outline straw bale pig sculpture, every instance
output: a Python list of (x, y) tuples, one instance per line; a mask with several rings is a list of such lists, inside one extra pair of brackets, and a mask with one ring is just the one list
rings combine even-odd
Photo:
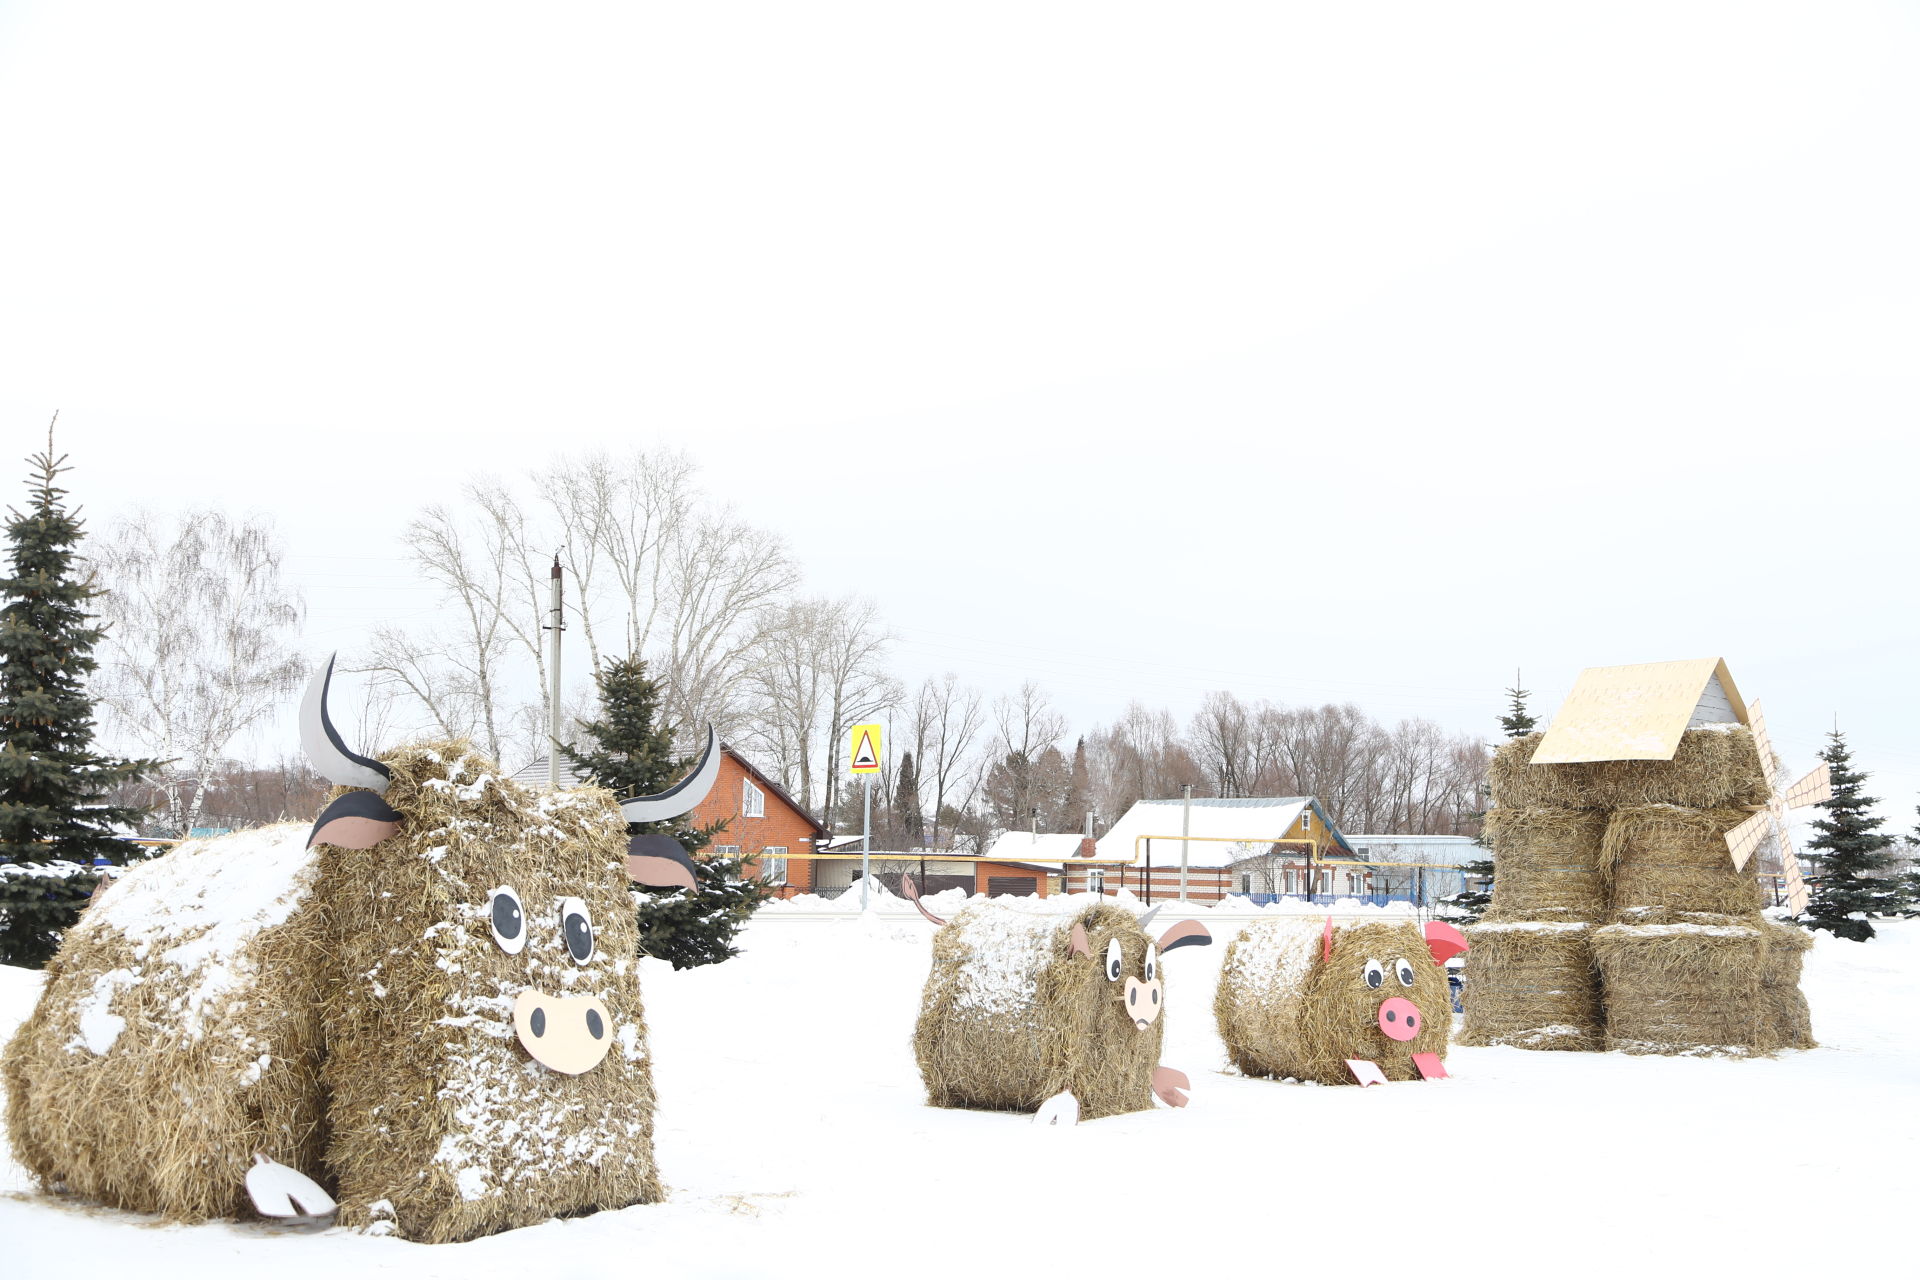
[(419, 744), (374, 760), (347, 749), (326, 712), (330, 661), (302, 703), (301, 738), (317, 770), (342, 787), (309, 830), (272, 828), (186, 844), (120, 878), (69, 934), (39, 1005), (6, 1052), (10, 1139), (22, 1161), (41, 1181), (118, 1205), (187, 1220), (238, 1214), (248, 1199), (268, 1216), (322, 1216), (338, 1204), (340, 1223), (427, 1242), (461, 1240), (566, 1214), (654, 1201), (662, 1194), (652, 1154), (653, 1085), (638, 981), (637, 934), (628, 881), (694, 886), (690, 860), (669, 837), (627, 835), (627, 823), (662, 821), (690, 811), (709, 791), (720, 767), (711, 729), (699, 767), (669, 792), (622, 802), (593, 787), (536, 794), (519, 787), (462, 743)]
[(1364, 923), (1336, 929), (1330, 917), (1319, 930), (1292, 919), (1249, 924), (1233, 941), (1223, 962), (1215, 1003), (1217, 1026), (1234, 1064), (1245, 1075), (1316, 1081), (1323, 1084), (1380, 1083), (1442, 1076), (1452, 1014), (1444, 962), (1468, 948), (1463, 935), (1446, 923)]
[(1155, 939), (1146, 931), (1159, 907), (1139, 917), (1121, 906), (1099, 903), (1068, 917), (988, 903), (969, 906), (948, 922), (925, 910), (910, 877), (902, 883), (907, 895), (938, 929), (915, 1036), (915, 1052), (932, 1106), (1034, 1111), (1036, 1123), (1052, 1125), (1152, 1108), (1155, 1096), (1171, 1107), (1187, 1105), (1188, 1076), (1160, 1063), (1165, 988), (1160, 963), (1174, 949), (1212, 942), (1206, 928), (1193, 920), (1178, 922)]

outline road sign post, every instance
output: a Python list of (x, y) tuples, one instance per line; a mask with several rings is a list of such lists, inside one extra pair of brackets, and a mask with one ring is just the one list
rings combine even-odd
[(863, 913), (868, 909), (869, 901), (871, 825), (871, 783), (873, 775), (880, 772), (882, 755), (882, 726), (876, 723), (852, 726), (850, 738), (850, 772), (861, 778), (863, 785), (863, 819), (861, 877), (861, 909)]

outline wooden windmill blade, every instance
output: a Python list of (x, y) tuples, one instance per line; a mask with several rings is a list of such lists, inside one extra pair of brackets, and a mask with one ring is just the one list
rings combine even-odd
[(1809, 904), (1809, 893), (1803, 878), (1797, 856), (1783, 827), (1781, 841), (1782, 889), (1788, 905), (1796, 916), (1805, 913)]
[(1824, 803), (1832, 797), (1830, 766), (1823, 763), (1793, 784), (1787, 791), (1783, 805), (1789, 809)]
[(1773, 829), (1773, 815), (1770, 810), (1762, 809), (1725, 833), (1724, 837), (1734, 866), (1738, 870), (1743, 870)]
[(1755, 744), (1764, 777), (1770, 793), (1778, 790), (1775, 758), (1770, 738), (1767, 731), (1761, 704), (1757, 701), (1750, 704), (1748, 725)]

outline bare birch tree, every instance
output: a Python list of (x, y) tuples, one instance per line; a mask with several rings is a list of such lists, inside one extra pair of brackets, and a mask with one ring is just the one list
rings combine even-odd
[(98, 687), (114, 728), (153, 757), (173, 761), (160, 779), (167, 824), (182, 835), (198, 823), (205, 797), (234, 738), (265, 719), (306, 676), (306, 664), (294, 644), (305, 612), (300, 593), (282, 578), (283, 549), (269, 522), (260, 517), (237, 521), (218, 511), (200, 508), (169, 521), (143, 512), (117, 522), (93, 561), (105, 592), (98, 605), (108, 623)]
[(923, 796), (930, 787), (933, 800), (927, 842), (929, 848), (938, 848), (943, 816), (965, 785), (969, 755), (985, 721), (979, 691), (961, 686), (953, 672), (939, 678), (929, 677), (922, 682), (913, 701), (910, 714), (910, 726)]

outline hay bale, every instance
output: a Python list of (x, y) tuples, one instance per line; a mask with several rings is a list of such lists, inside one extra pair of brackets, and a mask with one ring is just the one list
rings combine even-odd
[(181, 844), (159, 858), (128, 868), (68, 932), (50, 967), (41, 999), (6, 1049), (7, 1129), (17, 1159), (48, 1189), (60, 1187), (114, 1206), (190, 1222), (247, 1211), (244, 1176), (256, 1151), (309, 1174), (319, 1173), (324, 1139), (320, 1006), (328, 981), (320, 915), (313, 905), (318, 858), (305, 848), (305, 826), (279, 825)]
[(1509, 1046), (1534, 1050), (1598, 1051), (1604, 1045), (1604, 1026), (1599, 977), (1592, 958), (1594, 923), (1506, 918), (1491, 912), (1487, 918), (1463, 930), (1472, 945), (1466, 956), (1463, 1022), (1460, 1043), (1479, 1046)]
[(1492, 909), (1507, 919), (1598, 923), (1605, 918), (1608, 895), (1602, 868), (1602, 845), (1608, 818), (1602, 811), (1552, 808), (1498, 808), (1486, 814), (1483, 842), (1492, 850), (1495, 869)]
[(1812, 1034), (1809, 1006), (1799, 986), (1804, 955), (1814, 944), (1807, 930), (1777, 920), (1762, 918), (1761, 925), (1767, 944), (1761, 975), (1761, 1013), (1766, 1043), (1773, 1048), (1811, 1049), (1818, 1046)]
[[(913, 1045), (930, 1105), (1030, 1112), (1061, 1091), (1074, 1094), (1083, 1120), (1147, 1109), (1153, 1106), (1152, 1077), (1159, 1062), (1166, 1021), (1156, 1017), (1145, 1031), (1138, 1030), (1101, 965), (1111, 939), (1120, 941), (1124, 975), (1141, 975), (1149, 940), (1131, 911), (1109, 904), (1093, 905), (1069, 917), (1009, 901), (966, 906), (937, 931)], [(1070, 935), (1076, 922), (1086, 931), (1092, 955), (1074, 954)]]
[(1612, 814), (1603, 843), (1602, 858), (1611, 885), (1611, 900), (1617, 919), (1633, 924), (1625, 913), (1646, 909), (1738, 916), (1758, 911), (1764, 900), (1753, 861), (1744, 870), (1733, 867), (1724, 838), (1726, 832), (1752, 815), (1741, 809), (1697, 810), (1667, 803), (1624, 808)]
[[(1318, 922), (1283, 919), (1254, 922), (1239, 933), (1224, 956), (1215, 1003), (1216, 1023), (1233, 1065), (1245, 1075), (1313, 1081), (1331, 1085), (1356, 1083), (1346, 1059), (1374, 1060), (1391, 1081), (1418, 1078), (1411, 1055), (1430, 1051), (1444, 1058), (1452, 1021), (1446, 970), (1435, 963), (1419, 925), (1412, 923), (1366, 923), (1336, 928), (1331, 957), (1322, 959), (1322, 925)], [(1412, 1041), (1393, 1041), (1379, 1028), (1379, 1007), (1389, 996), (1404, 996), (1420, 1009), (1423, 1025)], [(1378, 961), (1385, 973), (1382, 987), (1370, 987), (1364, 977), (1368, 960)], [(1402, 960), (1411, 965), (1412, 986), (1400, 983), (1395, 971)]]
[[(332, 1132), (326, 1157), (339, 1182), (340, 1222), (429, 1242), (462, 1240), (563, 1215), (654, 1201), (662, 1196), (652, 1153), (653, 1089), (638, 976), (637, 925), (624, 867), (626, 825), (611, 794), (594, 788), (533, 794), (519, 787), (461, 742), (414, 747), (383, 757), (393, 774), (384, 799), (405, 818), (397, 835), (366, 851), (323, 846), (318, 896), (335, 952), (337, 981), (324, 1000), (328, 1054), (323, 1077), (332, 1097)], [(566, 1075), (534, 1062), (516, 1039), (511, 1017), (516, 998), (528, 990), (601, 999), (610, 1016), (611, 1047), (603, 1061), (580, 1074)], [(524, 906), (526, 944), (510, 955), (491, 938), (488, 901), (500, 885), (515, 888)], [(570, 896), (586, 903), (596, 937), (590, 961), (574, 964), (562, 932), (559, 903)]]
[(1530, 762), (1543, 734), (1533, 734), (1502, 744), (1490, 762), (1488, 780), (1494, 806), (1502, 808), (1609, 809), (1664, 803), (1704, 809), (1766, 804), (1770, 796), (1751, 733), (1741, 725), (1694, 728), (1685, 731), (1672, 761), (1618, 761), (1534, 766)]
[(1756, 919), (1728, 916), (1682, 919), (1643, 913), (1639, 922), (1605, 925), (1594, 932), (1594, 954), (1602, 977), (1607, 1018), (1607, 1048), (1627, 1053), (1705, 1056), (1752, 1056), (1769, 1052), (1773, 1046), (1762, 1016), (1760, 979), (1768, 942)]

